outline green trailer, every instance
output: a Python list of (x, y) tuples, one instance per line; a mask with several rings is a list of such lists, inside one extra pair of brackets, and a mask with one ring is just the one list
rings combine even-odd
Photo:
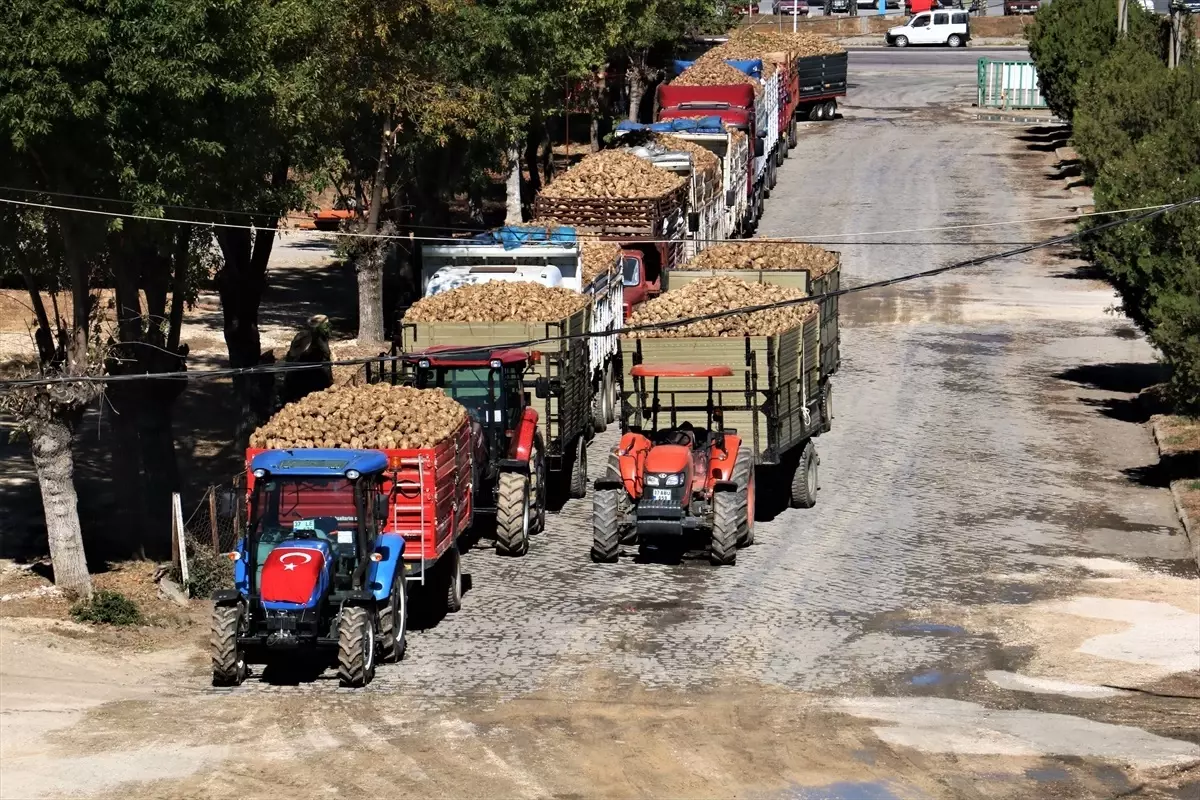
[[(821, 274), (813, 275), (807, 270), (732, 270), (711, 268), (691, 269), (684, 267), (672, 269), (666, 277), (665, 291), (675, 290), (697, 279), (718, 276), (725, 276), (752, 283), (764, 283), (799, 289), (809, 295), (819, 295), (838, 291), (840, 287), (840, 264)], [(821, 377), (824, 378), (836, 372), (840, 364), (840, 345), (838, 296), (819, 301), (820, 315)]]
[(439, 346), (478, 347), (482, 351), (507, 349), (518, 343), (536, 341), (540, 343), (518, 348), (531, 352), (531, 359), (523, 381), (530, 406), (538, 413), (538, 429), (545, 443), (547, 466), (551, 472), (582, 470), (586, 477), (586, 443), (593, 433), (592, 408), (592, 385), (589, 364), (589, 340), (585, 338), (564, 339), (559, 338), (587, 333), (590, 310), (586, 307), (557, 322), (428, 322), (402, 323), (399, 349), (408, 354)]
[[(717, 337), (623, 338), (622, 431), (647, 431), (689, 423), (699, 428), (707, 428), (710, 385), (713, 406), (721, 410), (726, 430), (733, 429), (751, 449), (755, 464), (790, 485), (792, 506), (810, 506), (815, 502), (817, 454), (811, 440), (831, 428), (830, 379), (821, 371), (820, 315), (813, 315), (800, 325), (774, 336)], [(631, 372), (638, 364), (655, 365), (728, 365), (733, 377), (701, 378), (636, 378)], [(658, 407), (653, 407), (653, 398), (658, 397)]]

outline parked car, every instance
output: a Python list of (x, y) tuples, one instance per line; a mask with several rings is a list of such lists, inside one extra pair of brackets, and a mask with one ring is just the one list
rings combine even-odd
[(777, 15), (788, 16), (807, 16), (809, 13), (809, 6), (806, 0), (774, 0), (773, 13)]
[(887, 45), (904, 48), (910, 45), (943, 45), (951, 47), (965, 46), (970, 39), (969, 20), (969, 12), (956, 10), (937, 10), (920, 13), (912, 17), (907, 24), (890, 28), (885, 35)]
[(830, 13), (849, 13), (850, 9), (850, 0), (832, 0), (829, 4)]
[(1028, 14), (1036, 13), (1040, 6), (1040, 0), (1004, 0), (1004, 14), (1007, 16), (1011, 15)]

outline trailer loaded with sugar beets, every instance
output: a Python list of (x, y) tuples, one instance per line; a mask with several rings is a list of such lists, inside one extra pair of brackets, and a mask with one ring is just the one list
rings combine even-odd
[(658, 167), (632, 154), (618, 150), (605, 150), (587, 156), (543, 188), (534, 201), (535, 223), (546, 225), (569, 225), (579, 230), (580, 235), (619, 243), (623, 254), (625, 316), (638, 304), (661, 293), (663, 275), (684, 258), (684, 240), (688, 232), (688, 182), (678, 174)]
[[(819, 458), (812, 440), (832, 427), (828, 403), (831, 368), (822, 362), (821, 327), (816, 304), (801, 304), (715, 318), (704, 318), (677, 327), (629, 332), (622, 338), (623, 388), (620, 443), (610, 456), (605, 475), (594, 483), (592, 560), (605, 563), (617, 560), (622, 544), (675, 552), (703, 548), (714, 565), (734, 564), (737, 548), (753, 543), (755, 481), (764, 499), (784, 495), (791, 507), (812, 507), (817, 500)], [(768, 283), (750, 283), (722, 275), (695, 280), (646, 304), (630, 319), (630, 327), (700, 317), (741, 307), (799, 300), (807, 295), (800, 289)]]
[[(467, 407), (479, 437), (475, 496), (476, 510), (497, 515), (496, 550), (503, 555), (522, 555), (528, 550), (530, 535), (540, 530), (546, 509), (559, 507), (566, 496), (581, 498), (586, 494), (587, 445), (600, 423), (593, 421), (594, 409), (616, 416), (613, 402), (593, 403), (589, 337), (577, 337), (589, 331), (592, 318), (589, 297), (561, 287), (548, 287), (539, 283), (493, 282), (458, 287), (423, 299), (409, 309), (401, 324), (398, 351), (405, 354), (398, 367), (377, 372), (368, 369), (368, 379), (413, 384), (423, 388), (439, 388)], [(525, 342), (540, 342), (526, 347), (512, 345)]]
[(422, 588), (416, 600), (435, 606), (434, 613), (456, 612), (461, 605), (462, 577), (457, 540), (472, 522), (472, 434), (464, 409), (440, 393), (427, 393), (404, 387), (360, 386), (341, 387), (311, 394), (284, 408), (253, 435), (246, 457), (246, 495), (226, 494), (221, 503), (224, 514), (244, 513), (245, 533), (228, 556), (234, 563), (234, 589), (215, 591), (211, 643), (213, 683), (234, 686), (247, 677), (249, 664), (295, 659), (297, 651), (335, 662), (342, 686), (362, 687), (372, 679), (378, 661), (397, 662), (405, 655), (410, 582)]

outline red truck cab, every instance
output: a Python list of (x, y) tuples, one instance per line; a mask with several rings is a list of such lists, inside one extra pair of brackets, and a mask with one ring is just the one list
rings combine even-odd
[(653, 245), (646, 245), (641, 248), (623, 249), (621, 257), (623, 278), (623, 316), (626, 321), (630, 318), (633, 308), (661, 293), (661, 270), (652, 276), (648, 275), (648, 261), (653, 265), (653, 259), (647, 258), (644, 248), (653, 249)]

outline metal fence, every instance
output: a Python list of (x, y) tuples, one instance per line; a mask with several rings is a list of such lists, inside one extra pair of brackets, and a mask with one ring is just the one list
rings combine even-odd
[(998, 61), (982, 58), (978, 60), (977, 105), (982, 108), (1017, 109), (1039, 109), (1048, 107), (1041, 93), (1035, 66), (1032, 61)]
[(210, 486), (189, 515), (185, 517), (184, 529), (188, 537), (198, 545), (211, 546), (215, 552), (221, 553), (233, 550), (241, 533), (244, 522), (239, 514), (231, 518), (219, 515), (217, 498), (220, 492), (231, 488), (240, 493), (242, 489), (241, 482), (236, 479), (226, 486)]

